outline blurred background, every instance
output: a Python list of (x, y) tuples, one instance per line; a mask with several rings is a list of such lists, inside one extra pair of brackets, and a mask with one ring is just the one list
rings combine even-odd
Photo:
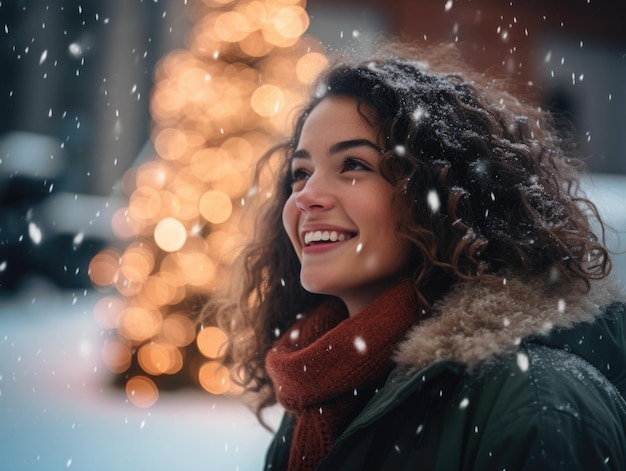
[[(196, 329), (192, 321), (203, 303), (220, 284), (245, 230), (236, 220), (247, 200), (249, 170), (263, 151), (288, 128), (290, 113), (328, 54), (347, 50), (355, 54), (367, 53), (384, 36), (422, 42), (453, 41), (476, 70), (509, 80), (516, 93), (571, 120), (592, 176), (583, 183), (613, 231), (606, 233), (611, 249), (626, 250), (626, 31), (623, 27), (626, 3), (614, 0), (567, 0), (508, 2), (493, 0), (170, 0), (106, 0), (64, 1), (16, 0), (0, 3), (0, 367), (0, 461), (6, 470), (37, 469), (260, 469), (264, 450), (271, 436), (245, 407), (229, 377), (215, 362), (223, 337), (216, 328)], [(626, 255), (615, 256), (616, 276), (626, 281)], [(268, 422), (275, 423), (281, 412), (275, 408), (268, 412)]]

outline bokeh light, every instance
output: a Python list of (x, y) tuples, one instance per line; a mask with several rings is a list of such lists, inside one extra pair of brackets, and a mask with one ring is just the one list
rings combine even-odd
[(154, 376), (165, 374), (175, 374), (183, 367), (183, 358), (180, 350), (170, 343), (161, 341), (154, 341), (144, 344), (140, 347), (137, 353), (139, 364), (144, 371)]
[(218, 328), (209, 326), (201, 330), (200, 331), (197, 336), (197, 342), (200, 352), (205, 356), (211, 359), (215, 359), (219, 358), (224, 354), (227, 344), (228, 338), (224, 332)]
[(194, 324), (185, 313), (173, 313), (164, 320), (162, 329), (162, 333), (165, 340), (178, 347), (184, 347), (192, 343), (195, 338), (195, 326)]
[(94, 317), (97, 323), (102, 329), (107, 330), (116, 329), (119, 325), (119, 321), (122, 312), (125, 307), (125, 301), (115, 296), (106, 296), (100, 299), (99, 299), (94, 308)]
[(199, 202), (200, 212), (207, 221), (215, 224), (219, 224), (228, 220), (232, 213), (232, 208), (233, 210), (231, 199), (223, 191), (210, 190), (202, 195)]
[(270, 117), (279, 113), (284, 106), (284, 101), (285, 99), (283, 91), (277, 86), (270, 84), (264, 84), (257, 88), (254, 92), (251, 98), (251, 104), (254, 111), (260, 115), (266, 117)]
[(153, 380), (143, 375), (131, 377), (126, 384), (126, 393), (129, 401), (138, 407), (143, 408), (149, 408), (158, 400), (159, 392), (157, 387)]
[(200, 368), (199, 373), (199, 381), (201, 386), (207, 391), (214, 394), (224, 394), (231, 388), (231, 378), (229, 370), (217, 362), (213, 361), (205, 362)]
[(116, 280), (120, 264), (120, 256), (119, 252), (113, 249), (106, 249), (99, 253), (90, 261), (89, 268), (89, 273), (91, 281), (97, 286), (103, 287), (105, 286), (112, 285)]
[(174, 252), (180, 249), (184, 244), (187, 237), (187, 233), (183, 223), (172, 217), (166, 217), (157, 223), (154, 233), (154, 239), (158, 246), (163, 250), (167, 252)]
[(160, 331), (162, 320), (162, 315), (157, 309), (151, 309), (141, 306), (132, 306), (125, 309), (122, 314), (119, 323), (118, 330), (123, 337), (137, 344), (150, 339)]
[[(242, 389), (232, 381), (231, 372), (218, 363), (229, 338), (222, 331), (211, 325), (200, 327), (194, 322), (203, 304), (228, 277), (228, 267), (248, 233), (248, 226), (238, 219), (253, 194), (264, 195), (267, 190), (249, 189), (255, 161), (290, 128), (291, 111), (303, 101), (307, 85), (327, 61), (318, 40), (303, 35), (310, 24), (303, 0), (190, 0), (188, 11), (193, 23), (185, 49), (176, 50), (163, 57), (154, 71), (154, 83), (150, 103), (154, 155), (126, 171), (120, 188), (128, 200), (127, 206), (119, 209), (112, 218), (112, 230), (125, 247), (105, 249), (92, 259), (88, 272), (95, 287), (116, 291), (99, 301), (93, 315), (101, 328), (112, 332), (102, 347), (102, 361), (115, 374), (128, 375), (127, 394), (131, 403), (147, 408), (158, 399), (158, 383), (168, 377), (198, 385), (213, 394), (238, 394)], [(262, 183), (271, 181), (274, 176), (264, 173)]]
[(131, 347), (119, 339), (116, 338), (110, 339), (105, 342), (102, 349), (101, 354), (103, 362), (107, 368), (109, 368), (112, 372), (120, 374), (124, 372), (131, 366), (132, 360), (132, 352)]

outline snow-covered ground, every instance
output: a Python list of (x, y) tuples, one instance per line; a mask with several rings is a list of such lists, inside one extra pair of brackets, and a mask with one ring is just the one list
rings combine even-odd
[[(251, 412), (237, 401), (192, 390), (162, 393), (157, 403), (149, 409), (140, 409), (127, 401), (124, 391), (110, 386), (110, 376), (100, 363), (101, 332), (93, 318), (93, 307), (99, 296), (96, 292), (59, 291), (39, 281), (26, 286), (19, 294), (0, 298), (0, 469), (8, 471), (35, 470), (184, 470), (188, 471), (261, 470), (264, 451), (272, 435), (259, 425)], [(626, 251), (626, 176), (595, 175), (592, 182), (585, 182), (588, 193), (597, 203), (608, 224), (621, 233), (607, 232), (608, 244), (614, 249)], [(622, 281), (626, 281), (626, 254), (615, 256), (615, 271)], [(281, 412), (273, 408), (268, 420), (275, 425)]]
[[(156, 404), (148, 409), (140, 409), (128, 402), (123, 390), (110, 386), (110, 376), (100, 364), (101, 333), (93, 318), (93, 308), (99, 294), (62, 292), (32, 285), (17, 296), (0, 300), (0, 469), (5, 471), (38, 470), (86, 470), (90, 471), (145, 470), (184, 470), (188, 471), (261, 470), (265, 449), (272, 435), (261, 427), (252, 413), (238, 401), (191, 390), (179, 392), (162, 393)], [(280, 411), (275, 408), (269, 417), (276, 422)]]

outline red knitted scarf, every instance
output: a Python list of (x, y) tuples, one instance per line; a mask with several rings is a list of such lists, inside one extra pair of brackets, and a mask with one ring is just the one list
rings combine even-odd
[(326, 455), (334, 441), (361, 410), (374, 393), (376, 388), (383, 385), (393, 366), (391, 356), (396, 345), (419, 317), (419, 304), (411, 283), (407, 281), (400, 284), (385, 293), (371, 305), (353, 317), (347, 317), (346, 309), (339, 300), (331, 300), (324, 303), (308, 315), (296, 322), (278, 341), (266, 357), (266, 368), (273, 381), (278, 401), (296, 419), (289, 460), (289, 471), (313, 470)]

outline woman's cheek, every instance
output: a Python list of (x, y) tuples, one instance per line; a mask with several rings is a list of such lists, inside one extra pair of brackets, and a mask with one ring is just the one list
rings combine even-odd
[(302, 249), (300, 244), (298, 232), (298, 222), (300, 211), (297, 206), (293, 193), (286, 202), (283, 208), (282, 219), (284, 227), (299, 258), (300, 258)]

